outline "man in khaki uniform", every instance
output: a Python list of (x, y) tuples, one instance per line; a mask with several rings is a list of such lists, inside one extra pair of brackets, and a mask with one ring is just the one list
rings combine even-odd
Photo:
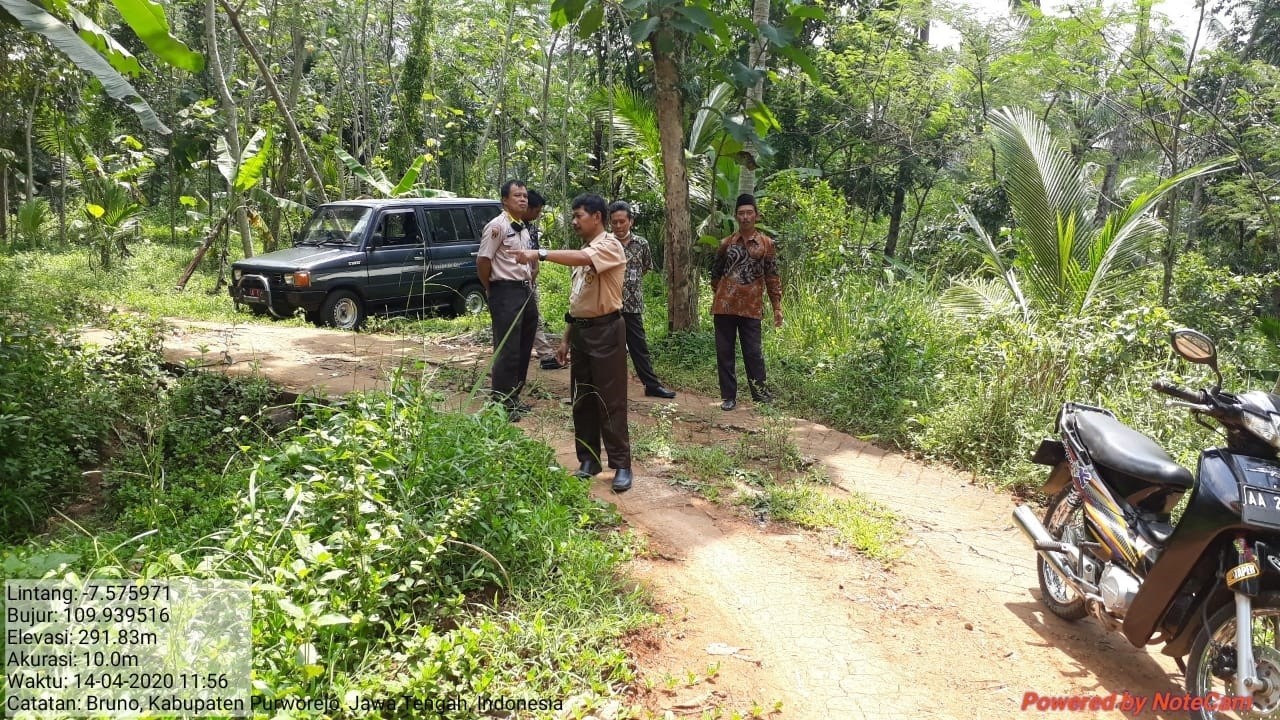
[(572, 226), (584, 243), (582, 250), (520, 250), (515, 255), (521, 262), (534, 263), (543, 260), (574, 267), (566, 330), (557, 354), (559, 361), (570, 361), (570, 376), (576, 446), (580, 466), (575, 475), (588, 478), (601, 472), (601, 438), (608, 457), (608, 465), (616, 471), (611, 486), (616, 493), (629, 490), (633, 482), (627, 420), (627, 363), (626, 326), (621, 314), (623, 277), (626, 269), (626, 254), (620, 243), (606, 232), (607, 204), (599, 194), (579, 195), (572, 203)]
[(493, 400), (504, 405), (511, 421), (518, 421), (530, 408), (518, 399), (526, 381), (529, 361), (537, 326), (538, 312), (533, 287), (534, 269), (517, 259), (516, 254), (533, 246), (524, 217), (527, 210), (527, 189), (524, 181), (510, 180), (502, 184), (501, 193), (504, 211), (485, 226), (477, 255), (477, 275), (486, 292), (491, 317), (494, 351), (491, 369), (491, 389)]

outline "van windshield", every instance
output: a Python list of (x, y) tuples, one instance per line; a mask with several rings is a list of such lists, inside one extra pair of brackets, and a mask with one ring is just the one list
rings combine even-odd
[(365, 233), (366, 226), (373, 213), (370, 208), (350, 206), (319, 207), (300, 235), (298, 245), (359, 245)]

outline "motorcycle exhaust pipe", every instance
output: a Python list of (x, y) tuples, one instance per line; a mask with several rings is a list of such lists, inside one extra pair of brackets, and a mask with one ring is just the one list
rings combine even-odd
[(1072, 569), (1063, 562), (1062, 554), (1070, 556), (1074, 561), (1079, 559), (1079, 549), (1071, 545), (1053, 540), (1044, 526), (1027, 505), (1020, 505), (1013, 511), (1013, 518), (1021, 530), (1032, 542), (1034, 548), (1059, 577), (1071, 587), (1083, 595), (1096, 594), (1096, 588), (1080, 579)]

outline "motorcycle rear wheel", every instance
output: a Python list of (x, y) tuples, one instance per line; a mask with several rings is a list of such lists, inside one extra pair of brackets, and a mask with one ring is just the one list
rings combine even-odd
[[(1213, 695), (1224, 697), (1216, 708), (1193, 710), (1190, 714), (1194, 720), (1221, 720), (1231, 718), (1253, 718), (1280, 717), (1280, 593), (1267, 593), (1253, 599), (1252, 610), (1254, 656), (1258, 675), (1270, 683), (1271, 690), (1267, 694), (1253, 696), (1252, 710), (1227, 709), (1227, 705), (1235, 701), (1234, 670), (1235, 606), (1229, 603), (1220, 608), (1201, 629), (1191, 647), (1186, 674), (1186, 689), (1189, 696), (1203, 698)], [(1212, 674), (1215, 661), (1230, 668), (1232, 677), (1225, 679)], [(1230, 652), (1222, 659), (1218, 659), (1224, 649)]]
[[(1037, 554), (1037, 571), (1042, 602), (1055, 615), (1065, 620), (1074, 621), (1081, 619), (1087, 614), (1084, 598), (1067, 584), (1049, 565), (1041, 555)], [(1045, 515), (1044, 526), (1054, 540), (1075, 544), (1084, 539), (1085, 533), (1083, 518), (1082, 503), (1069, 501), (1075, 491), (1072, 486), (1067, 486), (1050, 501)]]

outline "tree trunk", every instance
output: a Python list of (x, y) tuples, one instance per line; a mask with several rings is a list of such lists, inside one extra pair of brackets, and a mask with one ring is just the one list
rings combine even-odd
[[(507, 0), (507, 22), (499, 64), (497, 69), (498, 75), (493, 107), (486, 114), (484, 129), (476, 146), (475, 161), (477, 165), (481, 162), (493, 127), (495, 114), (500, 111), (505, 112), (504, 100), (505, 90), (505, 83), (510, 55), (510, 47), (515, 25), (516, 4), (514, 0)], [(506, 178), (499, 178), (499, 183), (504, 182)]]
[(395, 119), (388, 150), (391, 162), (392, 177), (398, 178), (404, 174), (422, 149), (424, 134), (424, 123), (422, 109), (422, 98), (425, 81), (430, 72), (432, 48), (431, 43), (433, 20), (433, 0), (418, 0), (415, 10), (409, 47), (402, 72), (395, 103)]
[[(764, 79), (763, 74), (767, 61), (767, 43), (763, 34), (758, 34), (753, 40), (749, 52), (749, 64), (752, 69), (761, 71), (762, 75), (747, 92), (748, 108), (763, 104)], [(758, 152), (757, 144), (749, 141), (743, 150), (749, 157), (747, 162), (742, 163), (739, 176), (738, 194), (754, 194), (756, 189), (756, 169), (755, 158)], [(768, 23), (771, 0), (754, 0), (752, 10), (752, 23), (759, 29)]]
[(322, 202), (328, 201), (322, 178), (316, 170), (294, 120), (291, 108), (286, 104), (272, 74), (251, 40), (240, 25), (236, 12), (227, 4), (226, 0), (217, 0), (222, 6), (231, 24), (241, 41), (246, 51), (254, 61), (266, 86), (284, 121), (290, 137), (297, 148), (299, 156), (311, 179)]
[(902, 217), (905, 207), (907, 184), (910, 178), (910, 169), (906, 160), (900, 161), (897, 177), (895, 184), (887, 234), (883, 253), (886, 258), (891, 258), (895, 256), (900, 233)]
[(1094, 224), (1100, 227), (1111, 210), (1119, 166), (1119, 160), (1113, 153), (1105, 168), (1103, 180), (1099, 192), (1097, 205), (1095, 211)]
[(1177, 231), (1180, 211), (1179, 192), (1180, 188), (1175, 187), (1168, 196), (1168, 213), (1167, 218), (1168, 226), (1163, 257), (1163, 271), (1161, 301), (1163, 306), (1168, 307), (1172, 287), (1173, 273), (1178, 255)]
[[(309, 53), (306, 47), (306, 37), (301, 28), (294, 26), (291, 30), (291, 53), (292, 60), (287, 101), (291, 107), (296, 107), (301, 88), (301, 83)], [(294, 171), (293, 156), (291, 149), (292, 140), (286, 136), (280, 147), (280, 152), (276, 153), (275, 172), (272, 177), (271, 192), (277, 195), (283, 195), (290, 182), (290, 178)], [(264, 249), (268, 252), (275, 250), (279, 246), (280, 230), (283, 218), (283, 211), (277, 203), (271, 211), (268, 223), (269, 235), (264, 240)], [(305, 178), (300, 182), (305, 186)]]
[(684, 151), (683, 110), (674, 35), (670, 28), (661, 25), (651, 38), (655, 77), (656, 110), (664, 178), (664, 197), (666, 213), (664, 263), (668, 279), (668, 332), (695, 331), (698, 325), (697, 300), (697, 270), (692, 251), (692, 227), (689, 200), (689, 187)]
[[(220, 99), (226, 123), (224, 135), (233, 161), (238, 165), (241, 154), (238, 126), (238, 111), (233, 98), (226, 83), (218, 47), (215, 0), (206, 0), (206, 25), (209, 38), (208, 45), (209, 66), (208, 70)], [(240, 204), (238, 194), (233, 183), (228, 182), (228, 194), (229, 210), (235, 210), (244, 256), (248, 258), (255, 254), (247, 212)], [(212, 195), (209, 200), (212, 206)]]
[(9, 206), (9, 185), (8, 181), (9, 173), (9, 166), (5, 163), (0, 161), (0, 245), (8, 241), (8, 224), (10, 211)]
[(27, 201), (33, 200), (35, 196), (33, 137), (33, 130), (34, 118), (39, 101), (42, 85), (36, 82), (31, 104), (28, 110), (24, 132), (26, 159), (26, 175), (25, 192)]

